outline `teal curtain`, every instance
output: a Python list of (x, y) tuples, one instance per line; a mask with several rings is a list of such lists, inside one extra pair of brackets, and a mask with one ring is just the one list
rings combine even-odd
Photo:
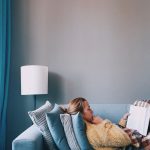
[(11, 31), (11, 18), (10, 11), (11, 13), (10, 6), (10, 0), (0, 0), (0, 150), (5, 150), (6, 140), (6, 122), (7, 104), (8, 93), (9, 75), (10, 55), (11, 41), (10, 43)]

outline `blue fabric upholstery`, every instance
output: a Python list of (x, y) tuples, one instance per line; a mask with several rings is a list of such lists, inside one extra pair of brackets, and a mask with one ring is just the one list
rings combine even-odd
[(63, 112), (60, 107), (56, 104), (55, 105), (52, 111), (46, 114), (46, 118), (48, 126), (54, 140), (54, 141), (59, 149), (62, 150), (60, 149), (64, 150), (62, 149), (66, 150), (70, 150), (65, 134), (60, 118), (60, 114), (64, 113)]
[(82, 150), (93, 150), (91, 146), (88, 141), (86, 134), (86, 127), (81, 115), (79, 114), (81, 113), (76, 113), (78, 114), (72, 115), (72, 119), (73, 127), (75, 134), (76, 138), (81, 149)]
[(31, 127), (26, 130), (21, 134), (14, 140), (13, 141), (12, 146), (12, 150), (44, 150), (43, 140), (42, 135), (39, 130), (35, 125), (32, 125)]
[(118, 123), (118, 122), (122, 117), (126, 112), (127, 114), (129, 104), (90, 104), (91, 107), (95, 115), (99, 115), (100, 116), (104, 119), (108, 119), (114, 123)]

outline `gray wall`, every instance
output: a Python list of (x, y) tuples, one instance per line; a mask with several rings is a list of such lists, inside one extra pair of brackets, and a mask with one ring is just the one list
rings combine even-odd
[(38, 107), (48, 98), (53, 103), (67, 103), (69, 99), (79, 96), (87, 98), (90, 103), (131, 103), (137, 98), (146, 99), (150, 97), (150, 68), (149, 70), (150, 58), (150, 4), (150, 0), (12, 0), (12, 46), (11, 67), (10, 90), (8, 109), (7, 148), (10, 150), (11, 140), (31, 124), (27, 112), (28, 111), (33, 109), (33, 96), (20, 96), (20, 66), (30, 64), (49, 65), (49, 95), (37, 96)]

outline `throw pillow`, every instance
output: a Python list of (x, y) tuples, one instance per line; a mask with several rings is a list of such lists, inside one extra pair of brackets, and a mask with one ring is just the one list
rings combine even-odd
[(71, 116), (68, 114), (60, 114), (60, 118), (63, 126), (64, 128), (65, 134), (69, 145), (71, 149), (72, 150), (80, 150), (80, 147), (76, 139), (73, 128)]
[(75, 135), (79, 144), (80, 148), (83, 150), (93, 150), (93, 149), (89, 143), (89, 142), (86, 135), (86, 126), (80, 113), (76, 113), (78, 114), (72, 115), (73, 130), (74, 128)]
[(44, 105), (43, 105), (39, 108), (33, 111), (29, 111), (28, 113), (30, 117), (33, 122), (38, 128), (41, 132), (44, 138), (44, 140), (46, 147), (53, 150), (57, 150), (57, 148), (54, 141), (53, 140), (52, 136), (49, 130), (46, 120), (46, 113), (51, 111), (53, 108), (53, 107), (49, 101), (46, 101)]
[(60, 114), (64, 113), (62, 109), (56, 104), (55, 103), (54, 109), (50, 112), (46, 114), (46, 118), (48, 125), (49, 129), (56, 144), (59, 149), (62, 150), (62, 149), (65, 150), (70, 150), (69, 146), (67, 142), (67, 139), (66, 139), (63, 127), (61, 123), (60, 116)]

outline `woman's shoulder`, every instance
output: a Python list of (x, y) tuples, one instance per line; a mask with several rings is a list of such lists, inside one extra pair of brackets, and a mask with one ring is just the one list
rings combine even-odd
[(95, 124), (90, 122), (84, 121), (87, 127), (97, 128), (105, 126), (106, 127), (107, 127), (113, 124), (110, 120), (106, 119), (105, 119), (100, 122), (102, 123)]

